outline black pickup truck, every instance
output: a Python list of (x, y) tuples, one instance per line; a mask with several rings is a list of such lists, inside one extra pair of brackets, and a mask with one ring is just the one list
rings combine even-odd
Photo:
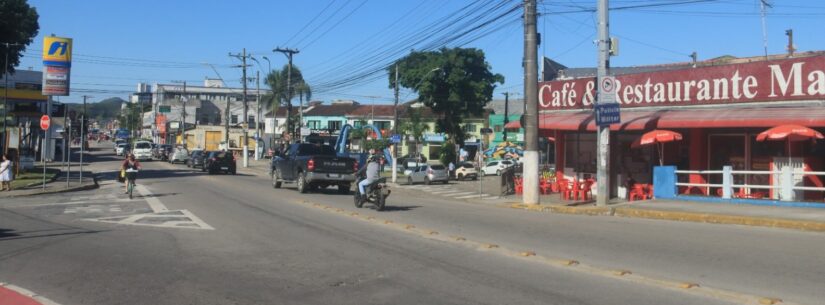
[(272, 183), (274, 188), (280, 188), (283, 183), (296, 182), (298, 191), (302, 193), (319, 188), (324, 188), (334, 185), (338, 186), (339, 194), (349, 194), (352, 183), (356, 180), (354, 174), (357, 169), (357, 160), (347, 157), (339, 157), (331, 146), (305, 143), (298, 143), (290, 145), (284, 153), (272, 159), (271, 166)]

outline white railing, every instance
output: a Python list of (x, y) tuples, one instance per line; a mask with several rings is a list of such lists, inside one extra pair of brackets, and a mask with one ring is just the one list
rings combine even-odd
[[(804, 176), (825, 176), (825, 172), (805, 171), (794, 171), (789, 167), (783, 167), (782, 170), (776, 171), (733, 170), (731, 166), (724, 166), (722, 170), (675, 170), (679, 182), (678, 175), (692, 174), (705, 175), (722, 175), (722, 184), (676, 182), (677, 186), (697, 187), (706, 188), (722, 188), (722, 198), (729, 199), (734, 196), (734, 188), (745, 189), (749, 194), (751, 189), (761, 189), (778, 190), (779, 198), (783, 201), (795, 201), (795, 191), (820, 191), (825, 192), (825, 187), (815, 187), (799, 185), (801, 182), (794, 183), (794, 178), (800, 177), (799, 181), (804, 181)], [(734, 175), (770, 175), (774, 177), (774, 185), (750, 184), (746, 182), (745, 184), (734, 184)]]

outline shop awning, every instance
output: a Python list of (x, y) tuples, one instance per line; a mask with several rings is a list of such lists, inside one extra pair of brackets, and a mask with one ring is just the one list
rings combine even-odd
[[(819, 106), (811, 107), (774, 107), (752, 108), (717, 108), (639, 111), (628, 110), (621, 113), (622, 123), (611, 126), (611, 130), (650, 130), (660, 128), (676, 129), (683, 128), (729, 128), (770, 127), (786, 124), (793, 124), (811, 127), (825, 127), (825, 108)], [(539, 128), (549, 130), (561, 130), (596, 131), (595, 118), (592, 111), (545, 113), (539, 115)], [(507, 123), (506, 128), (521, 128), (520, 121)]]

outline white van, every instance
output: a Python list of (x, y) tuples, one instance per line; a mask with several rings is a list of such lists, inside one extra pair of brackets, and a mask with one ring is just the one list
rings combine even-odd
[(152, 143), (147, 141), (137, 141), (134, 145), (132, 152), (135, 156), (136, 159), (141, 160), (151, 160), (151, 155)]

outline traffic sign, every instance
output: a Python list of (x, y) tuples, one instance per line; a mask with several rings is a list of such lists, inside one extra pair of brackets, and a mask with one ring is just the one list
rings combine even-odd
[(171, 112), (171, 106), (164, 106), (160, 105), (162, 106), (158, 106), (158, 111), (161, 113), (167, 113)]
[(599, 104), (595, 105), (594, 112), (595, 110), (596, 124), (602, 126), (620, 123), (621, 122), (620, 115), (620, 108), (618, 103), (606, 103), (604, 104)]
[(615, 77), (611, 76), (605, 76), (600, 79), (599, 86), (598, 98), (598, 102), (603, 103), (616, 103), (616, 92), (617, 88), (616, 81)]
[(50, 125), (50, 117), (47, 115), (43, 115), (40, 120), (40, 125), (41, 129), (45, 131), (49, 129)]
[(391, 141), (391, 143), (396, 144), (401, 142), (401, 136), (398, 134), (393, 134), (390, 139)]

